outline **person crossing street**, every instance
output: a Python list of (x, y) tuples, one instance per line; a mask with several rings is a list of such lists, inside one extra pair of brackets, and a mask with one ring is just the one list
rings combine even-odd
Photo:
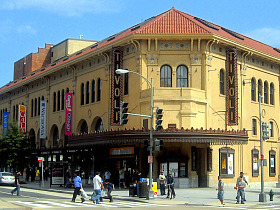
[[(75, 200), (78, 194), (80, 194), (80, 192), (82, 188), (82, 183), (81, 179), (78, 175), (78, 172), (74, 172), (74, 187), (75, 187), (72, 199), (72, 202), (75, 202)], [(81, 199), (82, 204), (85, 200), (82, 196)]]
[(14, 192), (17, 191), (17, 196), (20, 196), (20, 183), (19, 176), (21, 176), (21, 172), (20, 171), (16, 171), (15, 180), (15, 186), (16, 186), (11, 192), (12, 196)]

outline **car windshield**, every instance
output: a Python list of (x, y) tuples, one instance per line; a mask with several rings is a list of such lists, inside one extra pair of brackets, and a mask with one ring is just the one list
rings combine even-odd
[(8, 173), (4, 172), (6, 173), (2, 173), (2, 176), (13, 176), (13, 174), (12, 173)]

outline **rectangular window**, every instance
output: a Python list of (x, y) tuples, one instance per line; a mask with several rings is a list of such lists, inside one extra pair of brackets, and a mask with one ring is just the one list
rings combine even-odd
[(129, 80), (129, 76), (128, 78), (129, 74), (128, 73), (126, 74), (124, 74), (124, 95), (128, 95)]
[(191, 163), (191, 169), (192, 171), (196, 171), (196, 147), (194, 146), (192, 147), (191, 148), (191, 161), (192, 165)]
[(234, 150), (230, 148), (221, 148), (219, 152), (220, 154), (220, 161), (219, 165), (220, 171), (220, 176), (225, 177), (233, 177), (235, 176), (234, 169)]
[(255, 149), (253, 149), (252, 152), (252, 176), (256, 177), (259, 176), (259, 167), (258, 163), (259, 157), (259, 151)]
[(257, 125), (256, 120), (256, 119), (252, 119), (252, 133), (253, 135), (257, 135), (257, 130), (256, 123)]
[(276, 162), (275, 156), (276, 158), (276, 152), (272, 150), (270, 150), (269, 155), (269, 176), (275, 176), (276, 174), (276, 164), (275, 160)]
[(270, 122), (270, 137), (273, 137), (274, 136), (273, 131), (273, 122)]

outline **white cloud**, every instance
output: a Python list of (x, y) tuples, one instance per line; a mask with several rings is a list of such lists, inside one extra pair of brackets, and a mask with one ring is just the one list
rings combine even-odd
[(9, 0), (2, 3), (1, 9), (8, 10), (14, 10), (34, 8), (42, 10), (46, 10), (53, 13), (57, 13), (63, 16), (80, 16), (85, 13), (89, 13), (91, 12), (95, 13), (106, 12), (113, 12), (118, 11), (119, 5), (118, 1), (112, 0)]
[(255, 39), (259, 41), (275, 47), (280, 47), (280, 29), (270, 28), (260, 28), (244, 34), (249, 37)]

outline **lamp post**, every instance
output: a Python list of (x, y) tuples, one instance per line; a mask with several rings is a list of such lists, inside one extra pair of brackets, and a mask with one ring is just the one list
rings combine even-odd
[(149, 156), (150, 156), (152, 160), (149, 163), (149, 193), (147, 197), (148, 198), (153, 197), (152, 182), (153, 161), (153, 123), (153, 79), (152, 77), (150, 82), (147, 78), (140, 74), (136, 72), (123, 69), (118, 69), (114, 71), (118, 74), (121, 74), (132, 73), (137, 75), (143, 78), (150, 86), (150, 99), (151, 103), (150, 108), (150, 116), (148, 116), (150, 119), (150, 131), (149, 150)]

